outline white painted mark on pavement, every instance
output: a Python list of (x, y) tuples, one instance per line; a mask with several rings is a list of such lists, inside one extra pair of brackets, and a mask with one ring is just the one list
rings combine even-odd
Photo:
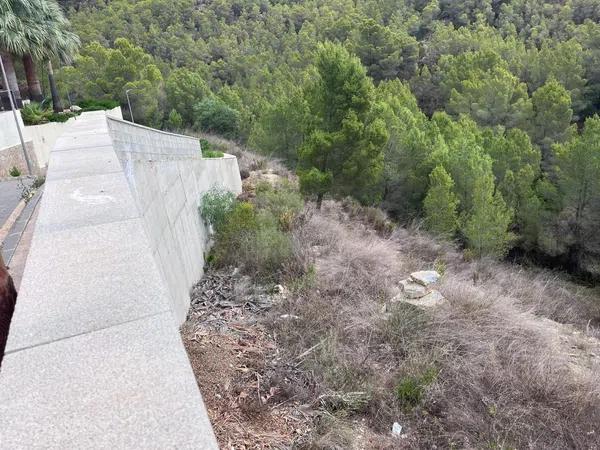
[(109, 195), (105, 194), (88, 194), (88, 195), (80, 193), (80, 189), (76, 189), (70, 196), (75, 200), (82, 203), (86, 203), (92, 205), (99, 205), (109, 203), (116, 203), (115, 198)]

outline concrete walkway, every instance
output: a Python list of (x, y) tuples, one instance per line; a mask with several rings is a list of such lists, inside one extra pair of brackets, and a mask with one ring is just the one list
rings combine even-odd
[(46, 183), (24, 273), (0, 379), (0, 449), (57, 448), (173, 448), (216, 449), (216, 442), (174, 318), (169, 293), (153, 258), (149, 241), (126, 179), (113, 148), (103, 111), (83, 114), (57, 142), (51, 154)]

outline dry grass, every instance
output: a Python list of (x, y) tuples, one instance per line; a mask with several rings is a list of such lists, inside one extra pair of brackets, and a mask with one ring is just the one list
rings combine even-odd
[[(226, 406), (206, 400), (218, 433), (224, 443), (236, 436), (257, 448), (354, 449), (440, 448), (600, 448), (600, 345), (597, 339), (600, 314), (599, 290), (579, 286), (552, 272), (489, 261), (469, 261), (450, 243), (437, 241), (416, 228), (390, 230), (383, 215), (346, 203), (325, 202), (320, 212), (308, 205), (292, 230), (294, 261), (282, 269), (282, 280), (290, 292), (277, 300), (270, 311), (244, 319), (262, 330), (255, 347), (268, 344), (268, 353), (243, 364), (261, 376), (263, 392), (275, 389), (278, 395), (258, 409), (237, 410), (234, 421), (221, 421), (219, 414), (226, 414)], [(398, 282), (413, 271), (433, 268), (445, 273), (439, 288), (448, 301), (446, 306), (425, 312), (411, 305), (386, 303), (398, 292)], [(300, 435), (269, 417), (282, 410), (274, 405), (293, 405), (310, 424)], [(205, 365), (211, 367), (211, 351), (194, 349), (188, 337), (186, 344), (201, 380)], [(390, 436), (394, 421), (403, 425), (403, 437)], [(214, 376), (200, 383), (206, 399), (205, 387), (219, 382)], [(217, 365), (213, 368), (218, 377), (230, 370)], [(269, 439), (266, 422), (274, 425)]]
[[(533, 314), (551, 316), (566, 307), (562, 320), (580, 324), (588, 310), (579, 305), (599, 306), (592, 290), (571, 291), (571, 284), (550, 273), (528, 271), (499, 263), (466, 261), (451, 245), (435, 241), (418, 231), (396, 230), (390, 238), (381, 237), (335, 203), (327, 203), (323, 212), (316, 212), (297, 232), (312, 252), (317, 275), (315, 284), (297, 292), (273, 311), (270, 325), (290, 359), (301, 357), (301, 366), (309, 376), (310, 392), (302, 387), (299, 393), (306, 402), (329, 395), (341, 400), (318, 405), (329, 417), (309, 448), (349, 448), (355, 445), (352, 437), (366, 422), (373, 448), (428, 448), (437, 447), (480, 448), (597, 448), (600, 418), (599, 371), (595, 358), (574, 358), (572, 330)], [(436, 266), (444, 268), (446, 273), (440, 288), (450, 304), (429, 314), (407, 305), (398, 305), (385, 314), (381, 306), (396, 292), (397, 282), (413, 270)], [(401, 380), (423, 379), (425, 373), (436, 374), (423, 388), (423, 397), (415, 407), (396, 395), (396, 389)], [(407, 436), (389, 442), (392, 422), (402, 423)], [(279, 321), (275, 318), (284, 313), (300, 318), (292, 323)], [(599, 352), (596, 340), (581, 352)], [(356, 398), (360, 392), (361, 402), (343, 398)], [(581, 301), (572, 306), (573, 296)]]
[(237, 157), (240, 171), (245, 179), (244, 175), (254, 171), (269, 170), (278, 175), (284, 175), (288, 173), (287, 168), (283, 165), (281, 161), (274, 159), (270, 159), (254, 152), (243, 145), (230, 140), (225, 139), (217, 135), (206, 133), (201, 133), (190, 130), (186, 132), (187, 135), (194, 136), (205, 139), (221, 151), (231, 154)]

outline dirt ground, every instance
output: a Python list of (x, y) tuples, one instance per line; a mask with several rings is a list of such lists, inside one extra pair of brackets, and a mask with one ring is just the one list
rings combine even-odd
[[(311, 408), (281, 394), (289, 380), (277, 380), (275, 375), (281, 372), (279, 366), (286, 363), (281, 358), (274, 340), (259, 322), (271, 303), (282, 295), (263, 292), (248, 292), (249, 284), (248, 279), (235, 274), (235, 268), (206, 274), (193, 291), (191, 312), (182, 329), (182, 335), (220, 447), (224, 449), (250, 449), (283, 448), (309, 434), (314, 412)], [(284, 370), (293, 375), (293, 366)]]

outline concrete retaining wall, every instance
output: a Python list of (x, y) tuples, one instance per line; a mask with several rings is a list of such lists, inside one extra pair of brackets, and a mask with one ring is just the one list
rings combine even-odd
[(199, 215), (198, 206), (203, 193), (216, 186), (232, 191), (237, 194), (241, 192), (241, 181), (236, 157), (228, 155), (214, 159), (202, 159), (198, 139), (154, 130), (127, 122), (109, 118), (108, 123), (112, 141), (135, 199), (139, 211), (143, 219), (154, 257), (171, 293), (176, 318), (181, 324), (185, 319), (190, 303), (189, 290), (202, 275), (208, 239), (207, 230)]
[(201, 273), (205, 234), (196, 212), (197, 201), (203, 189), (220, 183), (237, 192), (241, 185), (235, 159), (201, 160), (196, 142), (107, 118), (103, 112), (85, 113), (70, 125), (51, 151), (45, 187), (23, 277), (0, 377), (0, 449), (69, 448), (110, 448), (127, 449), (150, 448), (212, 449), (218, 448), (200, 393), (178, 331), (178, 325), (185, 315), (188, 289)]
[[(10, 170), (15, 167), (19, 170), (22, 175), (24, 175), (28, 173), (27, 165), (20, 142), (19, 144), (6, 148), (0, 149), (0, 179), (5, 178), (11, 178)], [(37, 169), (38, 167), (36, 155), (33, 148), (33, 141), (26, 141), (25, 146), (34, 174), (38, 174)]]
[[(12, 111), (0, 111), (0, 150), (8, 147), (12, 147), (20, 143), (18, 132), (15, 123)], [(17, 119), (22, 129), (25, 128), (21, 117), (19, 113), (17, 113)]]

